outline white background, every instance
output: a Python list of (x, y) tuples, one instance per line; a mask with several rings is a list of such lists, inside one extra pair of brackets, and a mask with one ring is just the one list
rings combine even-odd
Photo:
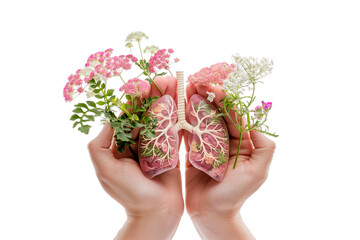
[[(275, 61), (274, 72), (257, 91), (258, 99), (274, 102), (268, 125), (281, 136), (276, 139), (277, 148), (268, 180), (246, 203), (241, 212), (245, 222), (257, 239), (360, 239), (360, 201), (359, 186), (360, 180), (359, 133), (359, 67), (360, 63), (359, 8), (354, 1), (212, 1), (44, 1), (2, 1), (0, 5), (1, 42), (0, 47), (1, 147), (0, 156), (0, 239), (112, 239), (127, 217), (123, 208), (104, 192), (97, 180), (87, 150), (87, 143), (98, 134), (101, 126), (93, 127), (89, 135), (84, 135), (71, 127), (70, 117), (72, 105), (63, 101), (62, 90), (68, 76), (82, 66), (90, 54), (111, 47), (118, 54), (125, 52), (124, 39), (132, 31), (144, 31), (150, 37), (149, 43), (165, 48), (172, 47), (181, 61), (173, 70), (184, 70), (186, 76), (214, 63), (231, 60), (231, 54), (238, 53), (245, 56), (268, 57)], [(185, 212), (174, 239), (200, 239)], [(184, 153), (180, 156), (182, 170), (184, 167)]]

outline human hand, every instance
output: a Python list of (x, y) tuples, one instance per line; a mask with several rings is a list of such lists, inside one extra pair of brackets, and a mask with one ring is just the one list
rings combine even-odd
[[(125, 224), (115, 239), (170, 239), (175, 232), (183, 212), (184, 206), (182, 194), (181, 179), (179, 164), (173, 169), (151, 179), (145, 177), (131, 152), (127, 149), (123, 154), (119, 154), (116, 150), (113, 138), (114, 132), (108, 122), (101, 132), (95, 139), (90, 142), (88, 146), (91, 158), (98, 178), (105, 191), (125, 208), (128, 218)], [(154, 80), (163, 93), (169, 95), (175, 99), (176, 97), (176, 79), (173, 77), (158, 77)], [(150, 96), (160, 96), (159, 91), (152, 85)], [(139, 133), (139, 129), (135, 129), (132, 133), (133, 139), (137, 139)], [(132, 144), (132, 149), (137, 150), (137, 144)], [(181, 140), (181, 132), (179, 132), (179, 137)]]
[[(241, 141), (241, 146), (236, 167), (237, 168), (233, 169), (240, 134), (234, 126), (229, 118), (225, 117), (225, 121), (227, 125), (230, 139), (229, 143), (230, 147), (228, 168), (225, 176), (221, 182), (216, 181), (203, 172), (193, 167), (189, 161), (189, 150), (188, 133), (184, 131), (184, 137), (187, 153), (185, 180), (186, 184), (186, 208), (200, 235), (206, 239), (253, 239), (253, 237), (242, 221), (239, 211), (246, 200), (249, 197), (260, 187), (267, 177), (269, 168), (275, 148), (275, 143), (260, 133), (255, 131), (248, 133), (243, 133)], [(219, 101), (224, 98), (226, 93), (222, 91), (220, 86), (201, 86), (189, 84), (186, 89), (187, 101), (192, 95), (197, 94), (207, 98), (207, 92), (214, 92), (216, 96), (214, 100), (215, 107), (223, 107)]]

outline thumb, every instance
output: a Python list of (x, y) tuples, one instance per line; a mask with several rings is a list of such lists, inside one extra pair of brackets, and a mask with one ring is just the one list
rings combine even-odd
[(111, 150), (110, 147), (112, 143), (113, 133), (114, 135), (114, 130), (110, 127), (110, 123), (106, 123), (99, 135), (88, 144), (88, 149), (95, 168), (97, 168), (105, 164), (111, 160), (115, 159)]
[(250, 131), (250, 137), (254, 147), (253, 151), (251, 155), (251, 159), (256, 162), (258, 162), (267, 166), (271, 163), (272, 157), (276, 147), (275, 143), (271, 140), (269, 139), (261, 133), (255, 130), (251, 130), (253, 131)]

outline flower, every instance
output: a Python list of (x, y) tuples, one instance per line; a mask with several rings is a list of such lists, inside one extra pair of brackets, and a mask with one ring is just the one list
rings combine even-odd
[(208, 95), (207, 101), (208, 99), (210, 102), (214, 102), (213, 101), (215, 97), (215, 93), (211, 92), (206, 91), (208, 92), (206, 92)]
[(123, 91), (128, 95), (141, 96), (145, 93), (149, 93), (150, 91), (150, 83), (147, 81), (136, 78), (134, 78), (129, 80), (118, 90)]
[(259, 82), (260, 79), (270, 74), (273, 68), (273, 61), (266, 58), (259, 59), (252, 57), (242, 57), (237, 54), (232, 56), (234, 67), (234, 71), (228, 75), (228, 76), (224, 81), (223, 85), (223, 89), (227, 92), (238, 96), (243, 94), (247, 90), (251, 90), (256, 82)]
[(140, 42), (143, 38), (148, 39), (148, 36), (145, 35), (145, 33), (138, 31), (137, 32), (133, 32), (129, 34), (128, 35), (126, 38), (125, 42), (129, 42), (136, 41)]
[(254, 111), (253, 109), (255, 119), (260, 120), (260, 122), (263, 118), (263, 117), (267, 115), (270, 110), (272, 106), (272, 102), (268, 102), (262, 101), (262, 105), (260, 106), (255, 107)]
[(266, 102), (262, 101), (262, 107), (265, 111), (269, 111), (270, 110), (272, 106), (272, 102)]
[(169, 70), (170, 69), (169, 64), (170, 66), (170, 55), (175, 51), (171, 49), (165, 50), (167, 49), (162, 49), (160, 50), (159, 50), (150, 58), (149, 63), (149, 71), (153, 73), (155, 73), (157, 68), (158, 70), (163, 69)]
[(158, 51), (159, 49), (157, 46), (153, 45), (149, 46), (148, 46), (144, 49), (144, 53), (150, 53), (152, 55)]
[(134, 47), (133, 46), (131, 42), (127, 42), (125, 45), (125, 47), (130, 48)]
[(223, 85), (223, 80), (227, 78), (228, 75), (232, 72), (233, 72), (234, 66), (228, 64), (224, 62), (221, 62), (208, 67), (202, 69), (198, 72), (193, 75), (188, 76), (188, 82), (205, 86), (212, 84), (216, 84)]

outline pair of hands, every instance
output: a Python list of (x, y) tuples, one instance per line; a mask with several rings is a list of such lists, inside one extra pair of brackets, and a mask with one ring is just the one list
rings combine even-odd
[[(189, 155), (188, 132), (180, 130), (179, 135), (180, 139), (184, 136), (186, 151), (186, 170), (185, 174), (186, 194), (185, 202), (187, 211), (201, 237), (205, 239), (254, 239), (242, 220), (239, 212), (246, 199), (254, 193), (262, 184), (266, 180), (270, 163), (275, 149), (275, 143), (259, 133), (254, 131), (242, 135), (241, 147), (236, 168), (232, 169), (236, 155), (239, 138), (239, 133), (231, 123), (230, 119), (225, 118), (229, 133), (230, 141), (229, 168), (224, 178), (221, 182), (214, 180), (206, 174), (193, 167), (189, 161)], [(91, 158), (95, 168), (97, 176), (102, 186), (108, 194), (126, 208), (128, 219), (117, 235), (115, 239), (171, 239), (176, 230), (184, 210), (184, 202), (181, 183), (181, 176), (179, 164), (173, 169), (151, 179), (146, 178), (129, 150), (120, 155), (117, 153), (113, 137), (113, 131), (107, 122), (101, 132), (88, 146)], [(186, 90), (187, 101), (195, 93), (207, 98), (207, 91), (214, 92), (216, 96), (213, 102), (217, 107), (221, 107), (220, 101), (225, 94), (220, 87), (207, 87), (188, 84)], [(155, 81), (164, 94), (168, 94), (176, 100), (176, 79), (172, 77), (157, 77)], [(159, 91), (153, 86), (149, 95), (154, 96), (160, 96)], [(140, 130), (133, 130), (133, 139), (137, 138)], [(132, 148), (137, 150), (137, 143)]]

